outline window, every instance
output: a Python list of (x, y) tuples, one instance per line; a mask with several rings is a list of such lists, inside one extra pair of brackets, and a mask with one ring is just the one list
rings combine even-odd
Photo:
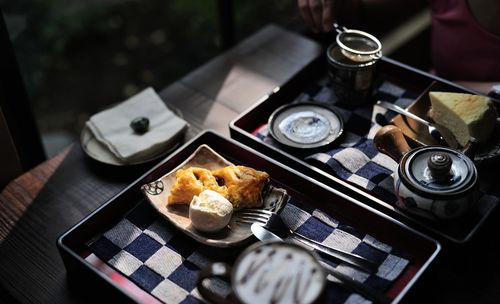
[[(150, 85), (158, 91), (221, 52), (221, 38), (219, 24), (218, 1), (204, 0), (44, 0), (35, 1), (17, 0), (2, 4), (2, 9), (30, 99), (32, 108), (48, 154), (51, 155), (70, 142), (77, 140), (84, 123), (92, 114), (124, 99)], [(302, 24), (295, 5), (295, 1), (286, 0), (232, 1), (235, 24), (234, 32), (236, 40), (240, 40), (270, 22), (287, 27), (296, 27)]]

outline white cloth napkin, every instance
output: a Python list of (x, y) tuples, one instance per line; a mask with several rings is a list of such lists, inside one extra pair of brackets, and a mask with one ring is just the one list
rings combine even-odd
[[(169, 147), (175, 140), (176, 136), (185, 130), (187, 123), (168, 109), (164, 103), (150, 86), (136, 95), (111, 108), (93, 115), (87, 122), (87, 126), (94, 135), (96, 139), (105, 145), (117, 158), (126, 163), (143, 160), (156, 156)], [(143, 134), (136, 134), (130, 125), (131, 121), (138, 117), (145, 117), (149, 119), (149, 130)]]

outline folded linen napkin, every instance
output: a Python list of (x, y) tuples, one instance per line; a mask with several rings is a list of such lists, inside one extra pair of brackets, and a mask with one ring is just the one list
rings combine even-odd
[[(176, 137), (186, 129), (187, 123), (167, 108), (165, 104), (156, 93), (153, 88), (149, 87), (136, 95), (113, 107), (98, 113), (92, 116), (87, 123), (87, 126), (91, 131), (99, 142), (103, 143), (117, 158), (126, 163), (148, 159), (157, 155), (169, 147)], [(138, 117), (145, 117), (149, 119), (149, 130), (142, 134), (135, 133), (130, 125), (131, 121)]]

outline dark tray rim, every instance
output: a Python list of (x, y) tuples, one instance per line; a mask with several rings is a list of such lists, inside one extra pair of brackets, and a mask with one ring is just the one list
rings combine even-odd
[[(396, 225), (407, 233), (420, 238), (421, 242), (427, 242), (429, 246), (433, 249), (431, 254), (427, 255), (420, 267), (392, 301), (397, 304), (407, 293), (428, 268), (438, 255), (442, 248), (440, 243), (436, 240), (373, 208), (350, 197), (349, 195), (328, 187), (293, 169), (289, 168), (257, 151), (238, 142), (233, 139), (225, 137), (212, 130), (206, 130), (184, 144), (164, 160), (145, 173), (90, 214), (63, 233), (57, 240), (57, 247), (62, 257), (68, 273), (72, 272), (71, 265), (79, 267), (73, 271), (77, 270), (100, 280), (100, 283), (109, 283), (108, 287), (113, 287), (115, 293), (117, 290), (126, 301), (139, 302), (126, 289), (115, 282), (105, 274), (95, 267), (90, 264), (76, 252), (73, 249), (70, 245), (66, 243), (67, 239), (78, 233), (82, 226), (93, 220), (95, 216), (111, 208), (117, 208), (112, 204), (117, 202), (119, 198), (138, 185), (144, 182), (154, 172), (173, 159), (185, 149), (206, 138), (214, 137), (218, 140), (228, 141), (228, 143), (255, 155), (255, 156), (278, 167), (282, 170), (290, 171), (289, 173), (295, 175), (312, 183), (314, 187), (319, 187), (331, 194), (356, 205), (354, 208), (360, 208), (365, 210), (366, 214), (389, 222), (388, 225)], [(114, 218), (120, 218), (125, 212), (118, 213), (114, 212)]]
[[(389, 204), (365, 191), (341, 179), (334, 176), (319, 168), (313, 166), (285, 151), (265, 143), (260, 140), (255, 136), (238, 126), (238, 123), (257, 108), (276, 96), (280, 91), (284, 90), (286, 84), (281, 87), (274, 90), (268, 95), (261, 99), (230, 122), (229, 126), (231, 138), (240, 141), (241, 136), (246, 141), (250, 140), (250, 146), (258, 150), (265, 149), (274, 154), (288, 159), (287, 164), (299, 167), (298, 171), (307, 170), (314, 174), (318, 174), (330, 182), (334, 182), (336, 186), (340, 186), (352, 190), (365, 197), (388, 212), (390, 217), (411, 225), (419, 230), (423, 228), (423, 232), (439, 237), (457, 244), (465, 244), (470, 240), (483, 225), (490, 215), (496, 208), (496, 206), (491, 207), (465, 236), (464, 238), (459, 238), (451, 236), (439, 230), (429, 226), (415, 218), (408, 215)], [(475, 94), (479, 93), (440, 77), (428, 73), (395, 60), (383, 56), (380, 60), (397, 68), (402, 69), (415, 74), (419, 77), (429, 78), (429, 85), (434, 82), (439, 82), (447, 86), (453, 87), (457, 89)], [(318, 59), (304, 68), (300, 73), (309, 74), (308, 69), (317, 70)], [(291, 79), (289, 83), (297, 83), (297, 79)], [(298, 75), (296, 78), (301, 79), (304, 75)], [(284, 162), (280, 158), (279, 162)]]

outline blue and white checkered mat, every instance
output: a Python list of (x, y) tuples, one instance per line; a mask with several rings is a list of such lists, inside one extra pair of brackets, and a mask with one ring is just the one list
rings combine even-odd
[[(397, 163), (388, 156), (378, 151), (373, 143), (373, 136), (381, 126), (375, 123), (375, 116), (380, 113), (389, 121), (396, 115), (378, 107), (371, 106), (359, 107), (351, 111), (337, 107), (344, 120), (344, 131), (342, 142), (336, 147), (328, 151), (309, 155), (303, 159), (309, 163), (320, 168), (328, 173), (350, 182), (368, 190), (376, 196), (390, 203), (395, 203), (397, 199), (393, 192), (393, 179), (392, 174), (397, 167)], [(329, 85), (328, 80), (324, 80), (310, 87), (296, 99), (293, 103), (310, 102), (331, 105), (336, 99)], [(384, 82), (378, 89), (377, 98), (392, 102), (404, 108), (411, 104), (418, 95), (407, 91), (389, 82)], [(255, 133), (257, 137), (270, 145), (279, 146), (270, 135), (266, 124)]]
[[(116, 269), (140, 287), (165, 303), (196, 303), (203, 301), (196, 288), (198, 270), (214, 262), (226, 262), (234, 260), (239, 253), (238, 249), (214, 248), (198, 243), (182, 233), (157, 214), (146, 202), (142, 202), (111, 229), (93, 239), (89, 244), (92, 252), (109, 265)], [(402, 273), (409, 262), (409, 256), (392, 248), (389, 244), (382, 243), (371, 236), (344, 224), (316, 209), (312, 209), (292, 199), (282, 211), (282, 217), (289, 227), (300, 233), (326, 245), (333, 245), (346, 251), (355, 253), (370, 259), (379, 265), (378, 273), (370, 275), (344, 264), (337, 264), (332, 259), (331, 264), (339, 270), (380, 291), (385, 291), (398, 276)], [(329, 303), (363, 303), (368, 302), (357, 294), (353, 294), (334, 283), (329, 283), (326, 296)], [(209, 287), (223, 295), (229, 294), (229, 284), (220, 280), (214, 280)]]
[[(202, 301), (195, 285), (198, 271), (213, 262), (234, 260), (239, 252), (235, 249), (223, 249), (209, 247), (198, 243), (177, 230), (158, 216), (155, 210), (146, 203), (142, 203), (115, 226), (89, 243), (92, 252), (145, 290), (166, 303), (196, 303)], [(371, 139), (380, 126), (373, 121), (377, 113), (383, 114), (388, 122), (394, 115), (380, 108), (365, 107), (349, 111), (340, 109), (344, 117), (346, 133), (341, 144), (332, 150), (308, 156), (305, 160), (334, 175), (368, 190), (372, 194), (389, 203), (396, 203), (396, 198), (393, 193), (393, 173), (398, 165), (387, 156), (377, 151)], [(395, 251), (389, 244), (381, 243), (369, 235), (345, 225), (317, 210), (313, 210), (293, 200), (285, 208), (282, 214), (286, 223), (293, 229), (309, 237), (325, 244), (334, 244), (346, 250), (377, 261), (380, 265), (377, 275), (369, 275), (343, 264), (335, 265), (338, 269), (379, 290), (386, 290), (390, 285), (404, 270), (410, 258), (407, 254)], [(417, 96), (385, 81), (378, 89), (378, 98), (393, 102), (403, 107), (408, 106)], [(311, 86), (294, 102), (310, 101), (330, 103), (333, 98), (326, 79), (322, 82)], [(352, 293), (333, 283), (328, 286), (326, 298), (329, 303), (362, 303), (367, 302), (360, 296)], [(478, 207), (488, 211), (490, 204), (498, 204), (498, 197), (483, 193)], [(210, 287), (222, 294), (227, 294), (229, 290), (228, 284), (219, 280), (214, 280)], [(266, 143), (275, 144), (264, 126), (255, 134)]]
[[(377, 106), (369, 105), (357, 108), (352, 111), (337, 107), (344, 119), (344, 133), (341, 144), (327, 151), (310, 155), (302, 158), (307, 162), (330, 174), (352, 183), (366, 190), (383, 201), (394, 205), (398, 201), (393, 191), (393, 173), (397, 168), (398, 164), (388, 156), (378, 151), (373, 142), (374, 135), (381, 127), (376, 121), (377, 114), (381, 114), (388, 123), (396, 114)], [(408, 107), (418, 96), (418, 93), (408, 91), (386, 80), (377, 89), (376, 98), (394, 103), (404, 108)], [(310, 86), (292, 102), (294, 103), (307, 102), (315, 102), (329, 105), (334, 104), (336, 99), (330, 87), (328, 79), (324, 79), (319, 82)], [(479, 213), (500, 201), (498, 197), (488, 194), (487, 191), (482, 191), (481, 196), (476, 205)], [(266, 124), (254, 132), (257, 137), (268, 144), (279, 147), (269, 133)], [(479, 186), (487, 186), (481, 180)]]

